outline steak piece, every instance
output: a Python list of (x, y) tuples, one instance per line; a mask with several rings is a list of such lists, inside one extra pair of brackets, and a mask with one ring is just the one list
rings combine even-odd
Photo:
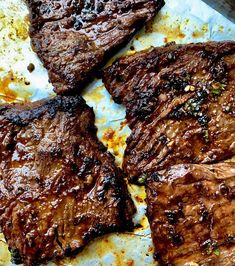
[(49, 77), (58, 94), (68, 94), (80, 92), (84, 85), (100, 65), (106, 61), (112, 53), (129, 41), (136, 31), (144, 25), (144, 23), (153, 18), (164, 3), (164, 0), (82, 0), (57, 0), (59, 1), (47, 0), (42, 1), (36, 0), (26, 0), (30, 11), (30, 23), (31, 21), (30, 34), (33, 48), (40, 58), (49, 72)]
[(116, 102), (124, 104), (127, 109), (127, 120), (132, 132), (128, 139), (124, 159), (123, 168), (130, 175), (136, 177), (153, 169), (164, 169), (169, 166), (181, 163), (211, 163), (226, 159), (235, 154), (235, 42), (216, 42), (182, 45), (171, 44), (165, 47), (155, 48), (119, 59), (111, 66), (104, 71), (103, 78), (106, 87)]
[(51, 259), (61, 258), (75, 254), (91, 240), (96, 237), (109, 232), (120, 231), (132, 228), (132, 216), (135, 209), (127, 191), (121, 170), (115, 166), (114, 158), (98, 140), (96, 136), (96, 129), (94, 125), (94, 114), (81, 97), (58, 97), (53, 99), (22, 105), (8, 105), (0, 107), (0, 119), (1, 123), (0, 136), (0, 225), (5, 237), (12, 255), (13, 262), (18, 264), (33, 265)]
[(221, 163), (213, 165), (177, 165), (169, 168), (158, 173), (154, 173), (148, 178), (146, 186), (147, 194), (147, 213), (152, 232), (152, 236), (155, 248), (155, 259), (157, 259), (160, 265), (173, 265), (177, 266), (190, 265), (190, 262), (199, 263), (196, 265), (210, 266), (214, 265), (229, 266), (234, 265), (235, 259), (235, 163)]

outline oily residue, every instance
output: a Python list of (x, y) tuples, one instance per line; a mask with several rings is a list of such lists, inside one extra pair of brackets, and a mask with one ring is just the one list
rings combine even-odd
[(107, 123), (107, 118), (105, 117), (101, 117), (96, 119), (96, 124), (98, 124), (102, 125), (106, 123)]
[(147, 24), (145, 32), (148, 34), (155, 33), (160, 34), (159, 38), (163, 40), (163, 43), (168, 43), (174, 41), (177, 43), (184, 43), (189, 37), (189, 36), (194, 39), (201, 39), (206, 38), (209, 32), (209, 24), (207, 23), (201, 24), (197, 23), (191, 19), (189, 18), (183, 18), (179, 16), (173, 16), (166, 12), (166, 13), (159, 14), (154, 21)]
[(134, 262), (135, 261), (131, 260), (127, 262), (127, 266), (134, 266)]
[[(11, 71), (9, 71), (7, 75), (2, 78), (0, 78), (0, 98), (7, 102), (23, 101), (26, 102), (30, 100), (28, 99), (32, 96), (32, 92), (31, 92), (24, 88), (29, 85), (31, 84), (24, 78), (20, 78), (14, 75), (15, 74)], [(19, 90), (13, 90), (10, 86), (11, 84), (15, 84), (22, 88)]]
[[(102, 258), (106, 256), (108, 253), (112, 253), (113, 256), (114, 254), (115, 265), (123, 265), (121, 264), (117, 264), (120, 260), (119, 256), (122, 255), (115, 251), (113, 250), (117, 250), (117, 248), (115, 244), (110, 235), (108, 235), (98, 238), (90, 244), (86, 246), (82, 252), (80, 253), (78, 257), (71, 260), (72, 259), (67, 259), (63, 261), (61, 265), (67, 265), (67, 263), (74, 265), (78, 265), (77, 263), (80, 261), (84, 261), (82, 260), (90, 257), (90, 258), (94, 257), (94, 255), (100, 259), (98, 260), (102, 260)], [(95, 264), (98, 265), (98, 263)], [(99, 265), (101, 265), (100, 262)]]
[(9, 72), (9, 74), (1, 79), (0, 82), (0, 95), (8, 99), (10, 100), (8, 101), (15, 101), (17, 97), (17, 93), (11, 89), (10, 88), (9, 86), (14, 80), (12, 72)]
[(4, 238), (2, 234), (0, 234), (0, 266), (3, 266), (8, 265), (8, 264), (10, 260), (10, 253), (7, 249), (7, 244), (5, 242)]
[(165, 13), (167, 14), (157, 16), (157, 17), (154, 22), (150, 22), (147, 26), (146, 29), (146, 33), (150, 33), (153, 32), (162, 34), (166, 36), (164, 39), (164, 41), (165, 43), (173, 41), (176, 41), (180, 39), (184, 39), (186, 35), (183, 31), (182, 29), (183, 27), (183, 22), (179, 20), (175, 20), (174, 23), (170, 23), (170, 18), (169, 14)]
[(107, 129), (109, 130), (106, 130), (103, 136), (103, 139), (108, 142), (108, 141), (112, 141), (114, 139), (115, 131), (111, 129)]
[(177, 39), (183, 39), (186, 35), (182, 32), (181, 27), (181, 25), (177, 25), (173, 27), (165, 26), (163, 25), (157, 28), (159, 29), (155, 32), (158, 32), (166, 35), (168, 37), (165, 37), (164, 42), (167, 43), (173, 41)]
[(145, 202), (144, 201), (144, 199), (138, 195), (136, 195), (135, 198), (136, 202), (141, 203)]
[[(125, 242), (120, 239), (127, 238), (130, 240), (131, 246), (134, 250), (134, 244), (136, 240), (136, 236), (130, 233), (126, 233), (122, 234), (116, 233), (117, 234), (108, 235), (97, 239), (84, 248), (77, 258), (70, 260), (71, 259), (64, 260), (62, 265), (82, 265), (83, 258), (92, 257), (96, 257), (96, 260), (92, 261), (90, 265), (105, 265), (126, 266), (143, 265), (143, 261), (139, 261), (139, 263), (135, 263), (134, 259), (128, 256), (125, 259), (126, 253), (127, 247), (125, 246)], [(149, 247), (146, 247), (146, 256), (149, 256), (149, 254), (147, 255)], [(84, 264), (87, 265), (89, 264)]]
[(95, 104), (100, 104), (98, 103), (102, 100), (103, 96), (102, 92), (103, 90), (103, 86), (99, 86), (98, 88), (97, 86), (95, 90), (86, 91), (86, 93), (84, 95), (86, 100), (89, 101), (93, 102)]
[(218, 27), (218, 31), (219, 33), (223, 33), (224, 31), (224, 26), (220, 25)]
[(142, 218), (140, 222), (141, 227), (142, 225), (142, 230), (143, 230), (149, 227), (149, 223), (147, 217), (146, 216), (142, 217)]
[(121, 122), (120, 125), (120, 131), (122, 131), (123, 130), (126, 125), (127, 127), (128, 122), (127, 124), (127, 120), (125, 120)]
[(111, 150), (113, 154), (119, 158), (122, 157), (122, 152), (120, 151), (120, 147), (124, 147), (125, 146), (126, 136), (120, 135), (122, 136), (118, 136), (114, 130), (110, 128), (109, 128), (104, 131), (102, 139), (103, 143), (107, 146), (109, 150)]
[(17, 38), (21, 40), (26, 40), (28, 38), (28, 34), (29, 20), (28, 16), (25, 16), (24, 20), (22, 21), (21, 19), (17, 19), (11, 20), (12, 29), (13, 27), (15, 31), (15, 33), (16, 38)]
[(209, 29), (209, 25), (208, 24), (204, 24), (201, 28), (200, 30), (197, 30), (192, 33), (192, 37), (195, 38), (201, 38), (205, 37), (206, 33), (208, 33)]

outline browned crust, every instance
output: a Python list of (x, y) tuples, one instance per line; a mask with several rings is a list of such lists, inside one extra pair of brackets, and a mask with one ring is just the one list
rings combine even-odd
[(100, 66), (114, 53), (121, 47), (129, 41), (136, 31), (144, 25), (148, 21), (153, 18), (164, 4), (164, 0), (131, 0), (119, 1), (115, 0), (101, 1), (55, 1), (47, 0), (42, 2), (37, 0), (26, 0), (30, 11), (30, 34), (33, 48), (48, 70), (50, 79), (55, 88), (56, 93), (61, 94), (79, 94), (84, 86), (97, 71)]
[(188, 264), (192, 262), (207, 266), (216, 265), (230, 266), (234, 264), (235, 238), (235, 202), (234, 198), (235, 192), (235, 163), (222, 163), (213, 165), (177, 165), (159, 172), (153, 172), (146, 181), (147, 203), (147, 215), (150, 223), (155, 250), (155, 258), (159, 263), (159, 265), (172, 265), (179, 266)]
[(128, 139), (124, 157), (123, 168), (127, 174), (138, 179), (142, 174), (155, 169), (162, 169), (178, 163), (212, 163), (229, 158), (235, 154), (235, 148), (234, 144), (235, 134), (235, 41), (213, 42), (183, 45), (171, 44), (165, 47), (154, 48), (128, 56), (120, 58), (104, 71), (103, 78), (106, 87), (116, 102), (125, 105), (127, 110), (127, 120), (132, 132)]
[(81, 97), (58, 97), (24, 105), (9, 105), (1, 106), (0, 111), (1, 128), (0, 133), (0, 154), (1, 158), (0, 171), (0, 225), (5, 237), (12, 255), (12, 261), (17, 264), (22, 263), (26, 265), (36, 265), (48, 260), (61, 258), (77, 254), (87, 243), (96, 237), (107, 233), (133, 229), (132, 216), (135, 210), (133, 203), (130, 198), (121, 170), (115, 166), (114, 158), (98, 140), (96, 134), (97, 129), (94, 125), (94, 114)]

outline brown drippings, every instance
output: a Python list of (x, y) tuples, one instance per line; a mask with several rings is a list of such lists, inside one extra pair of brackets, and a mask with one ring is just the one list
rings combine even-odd
[(103, 139), (107, 141), (112, 141), (114, 137), (115, 133), (115, 131), (111, 129), (108, 129), (104, 132)]
[(32, 63), (30, 63), (27, 68), (27, 69), (31, 74), (35, 69), (35, 65)]
[(134, 266), (134, 262), (135, 261), (131, 260), (127, 262), (127, 266)]
[(124, 129), (123, 128), (127, 125), (127, 120), (125, 120), (121, 122), (120, 125), (120, 131)]
[(112, 150), (114, 155), (120, 158), (122, 155), (121, 150), (120, 152), (120, 147), (124, 147), (125, 146), (126, 136), (118, 136), (114, 130), (110, 128), (108, 128), (108, 129), (104, 131), (102, 141), (106, 144), (108, 148)]
[(137, 195), (138, 196), (135, 196), (136, 201), (139, 203), (143, 203), (144, 201), (144, 199)]

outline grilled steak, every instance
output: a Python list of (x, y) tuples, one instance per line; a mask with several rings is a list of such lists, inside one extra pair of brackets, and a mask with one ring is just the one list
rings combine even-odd
[(34, 265), (48, 259), (55, 259), (76, 254), (86, 244), (95, 237), (110, 232), (131, 229), (132, 225), (131, 218), (134, 211), (134, 207), (127, 191), (121, 171), (115, 166), (113, 157), (97, 139), (93, 112), (80, 97), (58, 97), (52, 99), (24, 105), (8, 105), (0, 107), (0, 119), (1, 123), (0, 136), (0, 225), (5, 237), (12, 255), (12, 260), (17, 264), (22, 262), (26, 265)]
[(30, 23), (31, 21), (30, 35), (33, 47), (49, 72), (49, 76), (58, 94), (65, 94), (79, 92), (88, 80), (90, 76), (109, 56), (130, 39), (137, 30), (146, 22), (153, 18), (157, 12), (164, 4), (164, 0), (84, 0), (58, 0), (60, 1), (46, 0), (42, 1), (36, 0), (27, 0), (30, 12)]
[(106, 87), (116, 102), (124, 104), (127, 109), (127, 120), (132, 131), (131, 135), (128, 139), (124, 159), (123, 168), (129, 175), (137, 177), (153, 169), (164, 169), (169, 166), (179, 163), (211, 163), (228, 158), (235, 154), (235, 42), (212, 42), (201, 44), (178, 45), (174, 44), (164, 47), (152, 49), (119, 59), (111, 66), (104, 71), (103, 78)]
[(161, 171), (153, 173), (147, 180), (146, 188), (147, 192), (147, 202), (148, 206), (147, 211), (148, 217), (152, 231), (152, 236), (155, 247), (155, 257), (160, 265), (173, 265), (177, 266), (190, 265), (190, 261), (205, 266), (219, 265), (228, 266), (234, 265), (235, 257), (235, 163), (222, 163), (213, 165), (177, 165)]

